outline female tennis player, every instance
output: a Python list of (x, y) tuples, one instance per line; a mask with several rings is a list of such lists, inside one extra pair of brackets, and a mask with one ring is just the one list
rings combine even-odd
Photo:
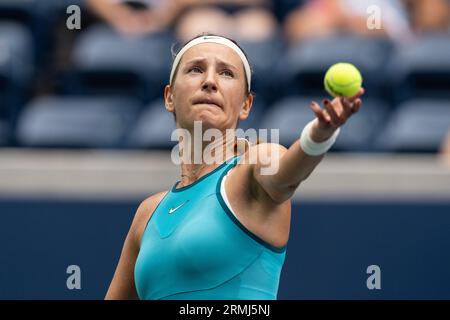
[[(336, 98), (331, 101), (324, 99), (323, 108), (314, 102), (310, 106), (316, 117), (299, 134), (300, 138), (287, 149), (277, 143), (262, 143), (250, 146), (241, 153), (234, 154), (234, 140), (223, 138), (213, 142), (225, 151), (232, 151), (229, 159), (224, 151), (222, 161), (215, 163), (189, 161), (181, 162), (181, 179), (169, 190), (155, 194), (144, 200), (137, 210), (124, 244), (118, 265), (105, 299), (221, 299), (276, 299), (280, 275), (285, 257), (290, 228), (291, 198), (299, 184), (307, 178), (322, 159), (337, 137), (340, 128), (361, 106), (362, 88), (357, 95), (349, 99)], [(232, 39), (213, 35), (202, 35), (186, 43), (175, 57), (169, 81), (164, 93), (166, 110), (175, 115), (176, 125), (194, 135), (194, 121), (201, 121), (203, 130), (214, 128), (225, 134), (227, 130), (236, 128), (237, 122), (248, 117), (254, 100), (251, 91), (251, 69), (245, 53)], [(278, 169), (274, 174), (262, 174), (264, 168), (276, 162)], [(256, 154), (267, 154), (270, 161), (257, 161), (248, 161)], [(193, 146), (187, 148), (185, 143), (183, 152), (193, 152)], [(204, 149), (209, 145), (203, 141), (199, 148)]]

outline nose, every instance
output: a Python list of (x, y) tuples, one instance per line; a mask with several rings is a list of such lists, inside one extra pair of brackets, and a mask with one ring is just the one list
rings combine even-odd
[(211, 91), (217, 91), (217, 84), (214, 76), (214, 72), (211, 70), (206, 73), (206, 76), (202, 85), (202, 90), (210, 92)]

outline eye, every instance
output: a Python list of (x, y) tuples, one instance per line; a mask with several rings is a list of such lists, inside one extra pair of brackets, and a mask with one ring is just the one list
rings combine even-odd
[(196, 66), (192, 67), (188, 70), (189, 74), (191, 72), (197, 73), (201, 73), (202, 71), (200, 67)]
[(220, 73), (228, 77), (234, 77), (234, 75), (232, 71), (228, 70), (224, 70)]

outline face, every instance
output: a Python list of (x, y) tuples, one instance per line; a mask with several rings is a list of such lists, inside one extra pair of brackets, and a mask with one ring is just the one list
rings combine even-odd
[(166, 110), (176, 113), (177, 127), (181, 128), (192, 129), (195, 121), (202, 121), (202, 129), (215, 128), (222, 130), (236, 127), (238, 119), (244, 120), (248, 117), (253, 101), (253, 96), (247, 93), (247, 86), (243, 64), (239, 56), (230, 48), (224, 45), (212, 43), (204, 43), (194, 46), (186, 51), (181, 60), (171, 86), (167, 85), (164, 91)]

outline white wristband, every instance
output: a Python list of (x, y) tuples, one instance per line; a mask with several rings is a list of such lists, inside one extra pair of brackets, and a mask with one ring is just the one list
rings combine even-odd
[(311, 129), (316, 119), (314, 119), (307, 124), (302, 131), (300, 138), (300, 145), (303, 151), (307, 154), (311, 156), (317, 156), (325, 153), (331, 148), (335, 141), (340, 131), (340, 128), (337, 129), (330, 138), (325, 141), (319, 143), (315, 142), (311, 139)]

